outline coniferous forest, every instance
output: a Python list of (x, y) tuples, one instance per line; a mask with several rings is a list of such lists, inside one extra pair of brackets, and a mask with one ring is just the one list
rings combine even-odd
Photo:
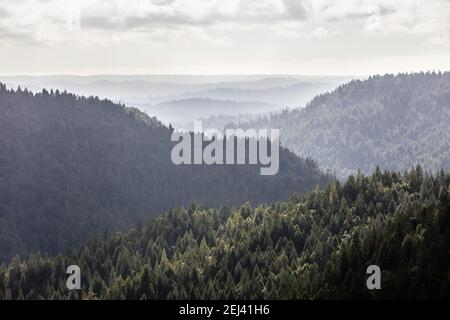
[(267, 127), (282, 128), (281, 138), (285, 146), (304, 157), (312, 157), (323, 168), (331, 169), (337, 176), (343, 178), (360, 170), (367, 174), (372, 173), (378, 164), (387, 170), (404, 171), (417, 164), (429, 171), (437, 172), (441, 169), (450, 170), (450, 72), (423, 72), (397, 75), (390, 74), (372, 76), (365, 80), (355, 80), (340, 86), (335, 90), (317, 96), (303, 108), (297, 108), (259, 118), (240, 125), (251, 127)]
[[(25, 260), (15, 258), (11, 263), (0, 268), (0, 298), (5, 299), (349, 299), (373, 298), (390, 299), (443, 299), (449, 297), (448, 274), (448, 246), (450, 239), (450, 199), (449, 195), (450, 175), (442, 172), (434, 176), (424, 173), (419, 166), (402, 175), (377, 169), (373, 175), (367, 177), (361, 174), (350, 176), (346, 183), (335, 182), (322, 189), (317, 189), (304, 196), (297, 196), (288, 201), (254, 207), (247, 203), (234, 209), (226, 207), (215, 209), (199, 206), (175, 209), (124, 232), (114, 233), (89, 241), (79, 249), (52, 256), (37, 254)], [(77, 264), (84, 270), (81, 291), (68, 291), (65, 286), (66, 280), (65, 265)], [(383, 290), (368, 291), (365, 287), (366, 266), (376, 264), (382, 268)]]
[(215, 206), (236, 205), (249, 201), (256, 204), (287, 199), (295, 192), (304, 193), (319, 185), (323, 186), (334, 178), (329, 174), (323, 173), (311, 159), (302, 159), (283, 147), (280, 152), (280, 172), (275, 176), (260, 176), (258, 167), (250, 165), (228, 166), (212, 165), (178, 166), (171, 162), (171, 150), (174, 144), (170, 139), (173, 128), (169, 128), (138, 110), (93, 97), (86, 98), (63, 92), (45, 90), (37, 94), (22, 89), (10, 90), (0, 83), (0, 262), (7, 260), (18, 254), (23, 256), (35, 251), (57, 253), (68, 247), (80, 245), (87, 237), (113, 229), (130, 227), (139, 220), (175, 207), (199, 203)]
[[(411, 89), (398, 97), (399, 90), (380, 92), (385, 98), (363, 97), (364, 88), (376, 84), (389, 87), (393, 81), (402, 88), (420, 81), (433, 83), (419, 105), (441, 119), (433, 125), (428, 117), (421, 118), (421, 129), (436, 137), (440, 132), (444, 136), (429, 154), (442, 168), (435, 170), (419, 165), (426, 157), (404, 170), (387, 170), (382, 161), (369, 175), (360, 171), (338, 180), (330, 172), (320, 168), (314, 159), (306, 158), (285, 148), (282, 136), (280, 152), (280, 170), (276, 176), (260, 176), (258, 166), (174, 165), (170, 158), (173, 128), (133, 108), (95, 97), (85, 97), (55, 90), (33, 93), (25, 89), (0, 88), (0, 299), (259, 299), (449, 299), (450, 209), (450, 176), (447, 170), (448, 152), (445, 148), (448, 119), (448, 74), (373, 77), (365, 82), (352, 82), (329, 95), (318, 97), (302, 112), (321, 124), (326, 108), (317, 101), (325, 100), (335, 108), (368, 110), (368, 105), (410, 102), (418, 92)], [(395, 121), (398, 109), (393, 106), (383, 112), (391, 122), (379, 122), (375, 136), (387, 125), (393, 133), (405, 129), (404, 124)], [(367, 290), (367, 268), (372, 265), (380, 266), (382, 290)], [(67, 266), (78, 265), (81, 272), (81, 290), (69, 290), (67, 286)], [(409, 135), (408, 145), (423, 155), (424, 142), (415, 145), (416, 128)], [(335, 155), (337, 163), (350, 155), (343, 151)], [(369, 140), (348, 140), (361, 146)]]
[(446, 316), (450, 297), (450, 0), (79, 0), (0, 0), (0, 318), (18, 318), (23, 311), (35, 316), (84, 319), (95, 316), (89, 308), (100, 308), (99, 318), (133, 318), (133, 313), (152, 319), (202, 320), (207, 319), (308, 319), (309, 313), (315, 318), (402, 319), (438, 319)]

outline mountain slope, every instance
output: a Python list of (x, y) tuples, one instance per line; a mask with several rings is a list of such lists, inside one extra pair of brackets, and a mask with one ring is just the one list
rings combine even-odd
[(239, 126), (280, 128), (282, 143), (301, 156), (314, 158), (321, 167), (334, 170), (341, 178), (360, 169), (366, 173), (372, 172), (377, 165), (386, 169), (403, 171), (419, 163), (428, 170), (450, 169), (450, 72), (445, 73), (424, 73), (375, 76), (363, 81), (356, 80), (340, 87), (331, 93), (318, 96), (304, 108), (273, 115)]
[(38, 94), (20, 91), (11, 91), (0, 85), (0, 260), (8, 259), (17, 254), (26, 254), (33, 251), (56, 253), (67, 247), (76, 245), (91, 235), (107, 230), (126, 227), (151, 214), (158, 214), (171, 208), (196, 202), (206, 203), (213, 206), (238, 204), (247, 201), (257, 203), (287, 199), (293, 192), (305, 192), (330, 181), (330, 177), (321, 173), (313, 161), (300, 159), (286, 149), (280, 150), (280, 170), (277, 176), (260, 176), (258, 166), (175, 166), (171, 161), (170, 156), (173, 144), (170, 140), (171, 130), (157, 121), (136, 110), (93, 97), (85, 98), (65, 93), (44, 91)]
[[(448, 299), (450, 293), (448, 283), (448, 246), (450, 242), (449, 214), (450, 206), (450, 175), (442, 173), (435, 177), (427, 176), (419, 167), (401, 176), (395, 173), (376, 171), (371, 177), (351, 176), (345, 184), (336, 183), (291, 201), (253, 209), (247, 204), (233, 210), (196, 207), (173, 210), (125, 233), (120, 233), (89, 242), (79, 250), (52, 258), (36, 256), (22, 262), (16, 259), (10, 264), (0, 269), (0, 298), (25, 299), (97, 298), (106, 299), (346, 299)], [(66, 267), (73, 264), (79, 265), (82, 273), (82, 291), (66, 289)], [(381, 267), (381, 290), (366, 290), (366, 267), (373, 264)]]

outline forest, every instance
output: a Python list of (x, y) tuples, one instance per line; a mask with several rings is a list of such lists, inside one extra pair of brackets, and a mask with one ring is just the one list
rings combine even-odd
[(318, 186), (324, 186), (335, 178), (331, 175), (321, 171), (313, 160), (300, 158), (285, 148), (280, 149), (280, 172), (273, 176), (261, 176), (259, 166), (251, 165), (227, 166), (203, 165), (189, 166), (176, 166), (170, 159), (173, 144), (171, 134), (173, 129), (137, 110), (94, 97), (83, 97), (64, 92), (44, 90), (36, 94), (20, 88), (12, 90), (0, 85), (0, 261), (7, 261), (17, 254), (25, 256), (32, 252), (40, 251), (55, 254), (66, 248), (79, 245), (91, 236), (98, 235), (105, 231), (125, 229), (150, 216), (159, 214), (173, 207), (199, 203), (211, 206), (238, 205), (246, 201), (257, 204), (288, 199), (294, 193), (304, 193)]
[[(175, 142), (170, 140), (174, 129), (136, 109), (93, 96), (85, 97), (53, 90), (34, 93), (20, 88), (13, 90), (0, 83), (0, 300), (43, 299), (391, 299), (449, 299), (450, 197), (450, 175), (448, 171), (449, 72), (391, 76), (376, 76), (364, 81), (357, 80), (316, 98), (303, 110), (295, 110), (247, 123), (263, 129), (281, 121), (281, 146), (288, 146), (292, 140), (300, 141), (312, 152), (302, 153), (291, 144), (296, 153), (281, 147), (279, 173), (273, 176), (261, 176), (259, 166), (176, 165), (169, 159)], [(69, 290), (66, 284), (67, 266), (79, 265), (81, 273), (81, 290)], [(375, 264), (381, 268), (381, 290), (368, 290), (366, 268)], [(340, 178), (321, 168), (320, 164), (334, 170)], [(399, 152), (400, 146), (413, 153)], [(300, 132), (309, 133), (299, 140)]]
[[(253, 207), (248, 203), (236, 208), (224, 207), (216, 209), (197, 205), (175, 209), (138, 225), (126, 232), (110, 233), (89, 241), (79, 249), (72, 249), (54, 256), (36, 254), (24, 260), (17, 257), (0, 267), (0, 299), (349, 299), (448, 299), (450, 291), (448, 278), (450, 231), (450, 175), (442, 171), (432, 176), (418, 166), (402, 174), (376, 169), (370, 177), (358, 172), (344, 183), (336, 181), (324, 188), (318, 188), (305, 195), (298, 195), (287, 201)], [(366, 267), (372, 264), (380, 265), (382, 290), (366, 290)], [(65, 268), (73, 263), (81, 267), (81, 290), (67, 290)]]
[[(129, 318), (141, 308), (144, 317), (170, 319), (306, 319), (309, 309), (314, 317), (334, 320), (341, 311), (344, 317), (409, 319), (422, 313), (422, 320), (445, 318), (450, 302), (450, 0), (78, 0), (0, 0), (0, 320), (11, 306), (13, 319), (22, 311), (49, 316), (86, 318), (94, 314), (82, 307), (99, 308), (102, 319), (108, 311), (121, 318)], [(59, 304), (66, 305), (61, 313), (54, 308)]]
[(282, 144), (302, 157), (309, 157), (317, 161), (319, 167), (332, 170), (338, 177), (343, 179), (359, 170), (366, 174), (372, 173), (378, 165), (387, 170), (404, 171), (418, 164), (428, 171), (438, 172), (442, 168), (450, 171), (450, 72), (422, 72), (395, 75), (389, 74), (372, 76), (365, 80), (353, 80), (337, 88), (333, 91), (316, 96), (305, 108), (295, 108), (244, 123), (240, 123), (238, 127), (267, 127), (280, 129)]

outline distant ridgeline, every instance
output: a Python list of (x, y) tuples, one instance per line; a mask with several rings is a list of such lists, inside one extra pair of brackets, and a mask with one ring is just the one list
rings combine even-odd
[(127, 227), (146, 217), (163, 212), (173, 207), (188, 205), (194, 202), (213, 206), (234, 205), (249, 201), (255, 204), (288, 199), (295, 192), (303, 193), (330, 182), (334, 178), (321, 172), (312, 160), (299, 158), (286, 149), (280, 149), (280, 169), (276, 176), (261, 176), (258, 166), (241, 165), (237, 166), (211, 166), (203, 165), (175, 166), (170, 159), (173, 144), (170, 140), (172, 130), (135, 109), (93, 97), (81, 97), (66, 93), (45, 91), (35, 94), (20, 89), (13, 91), (0, 84), (0, 261), (35, 251), (56, 253), (70, 246), (78, 245), (87, 237), (108, 230)]
[(296, 109), (250, 121), (245, 124), (240, 123), (238, 127), (267, 127), (280, 129), (282, 144), (302, 157), (310, 157), (316, 160), (320, 167), (333, 170), (339, 177), (345, 177), (359, 169), (366, 173), (371, 173), (377, 165), (384, 169), (399, 171), (404, 171), (419, 163), (425, 170), (437, 172), (442, 168), (446, 170), (450, 170), (450, 72), (443, 73), (422, 73), (374, 76), (364, 81), (356, 80), (340, 87), (332, 92), (318, 96), (303, 109)]
[[(15, 259), (8, 265), (0, 267), (0, 299), (80, 299), (304, 299), (448, 299), (450, 295), (448, 278), (450, 233), (450, 175), (442, 172), (433, 177), (426, 174), (418, 167), (404, 175), (376, 170), (372, 176), (351, 176), (345, 184), (333, 183), (325, 188), (285, 202), (252, 208), (248, 203), (236, 209), (211, 209), (195, 206), (185, 209), (176, 209), (141, 224), (125, 233), (119, 233), (88, 242), (80, 249), (53, 258), (37, 255), (23, 261)], [(67, 290), (65, 269), (73, 263), (81, 267), (81, 290)], [(381, 268), (380, 290), (368, 290), (366, 286), (368, 265), (377, 265)]]

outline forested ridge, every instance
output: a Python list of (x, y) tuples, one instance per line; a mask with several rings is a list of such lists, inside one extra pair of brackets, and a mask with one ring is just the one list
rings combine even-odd
[[(126, 232), (110, 234), (88, 242), (82, 248), (52, 257), (37, 255), (23, 261), (17, 258), (0, 268), (0, 299), (62, 299), (179, 299), (183, 298), (210, 299), (319, 299), (324, 298), (415, 299), (448, 298), (449, 292), (450, 196), (450, 175), (442, 171), (433, 177), (417, 167), (402, 175), (394, 172), (383, 172), (377, 168), (370, 177), (359, 174), (350, 177), (346, 183), (335, 182), (322, 189), (318, 188), (304, 196), (297, 196), (288, 201), (253, 208), (247, 203), (236, 209), (223, 208), (215, 209), (199, 206), (172, 210)], [(69, 291), (66, 287), (66, 267), (73, 264), (79, 265), (82, 273), (82, 290)], [(366, 290), (366, 267), (372, 264), (379, 265), (382, 271), (381, 290)]]
[(298, 108), (263, 117), (237, 126), (255, 128), (264, 127), (279, 128), (283, 145), (303, 157), (310, 157), (316, 160), (321, 168), (333, 170), (339, 177), (345, 177), (360, 170), (369, 175), (378, 165), (386, 170), (403, 171), (418, 164), (427, 170), (437, 172), (442, 168), (450, 170), (450, 72), (428, 72), (407, 74), (372, 76), (365, 80), (354, 80), (337, 88), (333, 92), (320, 95), (315, 98), (304, 108)]
[(260, 176), (259, 167), (246, 165), (232, 166), (209, 166), (205, 165), (177, 166), (172, 163), (170, 156), (173, 144), (170, 140), (172, 129), (164, 126), (154, 118), (150, 118), (137, 110), (94, 97), (81, 97), (65, 92), (43, 90), (39, 93), (34, 94), (26, 90), (8, 90), (5, 85), (0, 84), (0, 262), (5, 261), (18, 254), (23, 256), (35, 251), (57, 253), (66, 248), (79, 245), (88, 237), (109, 230), (120, 228), (124, 229), (151, 215), (159, 214), (171, 208), (196, 203), (203, 203), (211, 206), (238, 205), (246, 201), (256, 204), (288, 199), (295, 192), (305, 193), (318, 185), (324, 185), (334, 178), (320, 171), (314, 161), (301, 159), (286, 149), (280, 149), (280, 170), (277, 176)]

